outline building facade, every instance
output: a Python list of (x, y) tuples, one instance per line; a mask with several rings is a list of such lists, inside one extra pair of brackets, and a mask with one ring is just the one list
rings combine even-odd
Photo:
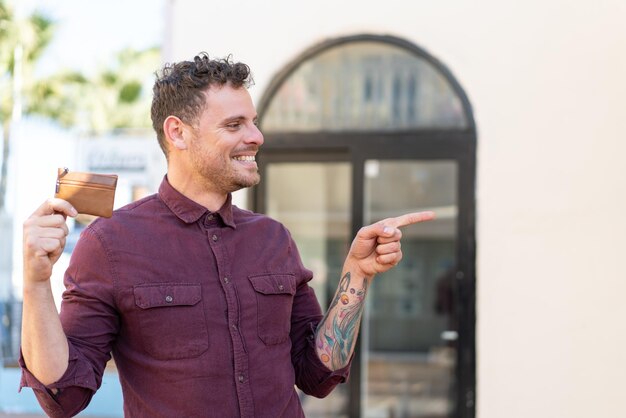
[(622, 416), (619, 357), (626, 330), (619, 319), (626, 314), (620, 296), (626, 288), (619, 262), (626, 230), (623, 163), (626, 131), (623, 114), (626, 61), (625, 5), (619, 1), (569, 2), (562, 0), (504, 3), (491, 0), (442, 2), (362, 1), (296, 3), (283, 0), (269, 2), (201, 3), (188, 0), (169, 1), (166, 60), (190, 59), (200, 51), (249, 63), (256, 81), (252, 90), (267, 143), (260, 155), (263, 183), (249, 195), (239, 195), (239, 203), (279, 218), (291, 229), (309, 266), (316, 271), (316, 291), (322, 304), (336, 281), (341, 254), (358, 226), (405, 210), (433, 208), (441, 215), (436, 224), (408, 230), (404, 264), (391, 276), (378, 278), (370, 299), (357, 362), (349, 383), (324, 401), (304, 400), (308, 416), (416, 416), (500, 418)]

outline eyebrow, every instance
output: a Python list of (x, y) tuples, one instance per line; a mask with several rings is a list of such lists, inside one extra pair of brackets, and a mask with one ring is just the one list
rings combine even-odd
[[(248, 119), (247, 118), (247, 117), (243, 115), (238, 115), (236, 116), (228, 117), (223, 120), (222, 119), (221, 125), (225, 125), (229, 123), (235, 122)], [(254, 122), (258, 120), (258, 115), (254, 115), (256, 116), (251, 120)]]

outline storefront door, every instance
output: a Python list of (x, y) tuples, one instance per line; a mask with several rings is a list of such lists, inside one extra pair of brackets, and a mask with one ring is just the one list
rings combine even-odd
[[(260, 210), (285, 224), (297, 243), (304, 264), (315, 273), (311, 285), (315, 290), (321, 305), (325, 309), (336, 288), (345, 256), (357, 225), (353, 218), (361, 218), (367, 224), (404, 213), (423, 210), (434, 210), (438, 215), (436, 221), (403, 228), (403, 247), (404, 259), (394, 270), (376, 277), (369, 294), (359, 344), (359, 354), (354, 366), (349, 384), (341, 386), (324, 400), (301, 396), (307, 417), (365, 417), (445, 418), (454, 416), (457, 386), (457, 343), (459, 332), (456, 281), (458, 244), (458, 164), (453, 160), (365, 159), (358, 172), (347, 155), (335, 154), (299, 155), (268, 152), (262, 159), (262, 195), (258, 200)], [(355, 183), (362, 185), (359, 193), (354, 193)]]

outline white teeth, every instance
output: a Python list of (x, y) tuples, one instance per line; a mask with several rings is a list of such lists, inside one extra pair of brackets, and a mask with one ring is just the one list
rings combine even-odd
[(251, 162), (255, 161), (255, 156), (237, 156), (232, 158), (235, 160), (238, 161), (246, 161)]

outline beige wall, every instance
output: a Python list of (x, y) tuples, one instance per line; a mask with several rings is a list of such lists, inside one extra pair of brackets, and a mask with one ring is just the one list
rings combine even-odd
[(473, 104), (478, 129), (477, 308), (478, 418), (527, 418), (531, 417), (608, 418), (626, 416), (623, 398), (626, 298), (626, 169), (626, 9), (624, 0), (585, 2), (568, 0), (509, 2), (491, 0), (427, 1), (340, 1), (318, 0), (314, 2), (234, 0), (215, 7), (214, 2), (172, 0), (172, 29), (168, 47), (171, 59), (189, 58), (202, 49), (218, 57), (233, 52), (234, 58), (251, 64), (257, 82), (252, 94), (258, 99), (274, 73), (303, 50), (325, 38), (362, 33), (390, 34), (408, 39), (440, 59), (458, 79)]

